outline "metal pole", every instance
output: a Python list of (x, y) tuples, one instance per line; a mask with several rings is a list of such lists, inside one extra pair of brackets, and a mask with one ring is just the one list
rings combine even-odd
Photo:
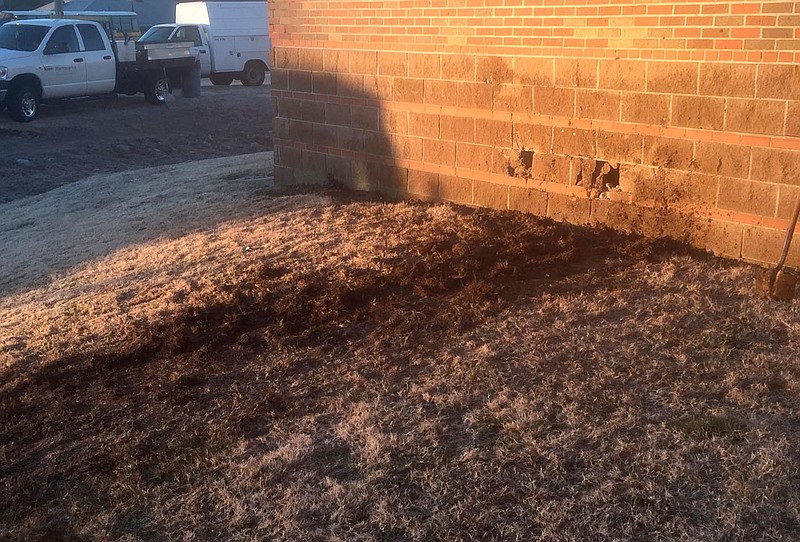
[(54, 3), (54, 11), (55, 17), (60, 18), (64, 17), (63, 4), (63, 0), (55, 0)]

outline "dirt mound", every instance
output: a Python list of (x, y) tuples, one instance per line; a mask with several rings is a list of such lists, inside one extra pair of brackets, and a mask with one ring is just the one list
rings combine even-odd
[[(583, 283), (590, 289), (612, 278), (617, 271), (670, 255), (690, 253), (702, 258), (702, 253), (668, 239), (647, 239), (603, 229), (588, 230), (516, 213), (499, 213), (476, 209), (458, 208), (451, 211), (459, 217), (450, 229), (431, 229), (421, 216), (413, 231), (408, 231), (375, 268), (345, 268), (304, 271), (262, 262), (233, 281), (202, 292), (200, 300), (158, 320), (133, 324), (124, 341), (128, 351), (92, 352), (60, 362), (69, 366), (85, 365), (87, 360), (100, 369), (119, 368), (200, 351), (209, 351), (254, 338), (253, 332), (295, 345), (313, 343), (332, 348), (348, 340), (351, 327), (375, 330), (391, 312), (416, 315), (405, 329), (397, 320), (386, 334), (410, 333), (421, 315), (429, 323), (425, 333), (417, 334), (417, 343), (426, 338), (435, 340), (439, 332), (463, 331), (474, 325), (469, 308), (492, 306), (494, 311), (501, 310), (506, 303), (544, 290), (558, 291), (559, 284), (567, 283), (570, 290)], [(185, 297), (186, 292), (174, 292), (175, 298)]]

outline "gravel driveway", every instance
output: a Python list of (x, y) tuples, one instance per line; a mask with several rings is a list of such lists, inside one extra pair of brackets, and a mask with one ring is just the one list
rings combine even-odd
[(11, 121), (6, 112), (0, 113), (0, 203), (46, 192), (64, 184), (76, 181), (97, 173), (124, 171), (201, 159), (222, 157), (272, 150), (272, 109), (269, 78), (263, 87), (245, 87), (238, 84), (225, 87), (216, 87), (204, 82), (200, 98), (183, 98), (179, 90), (175, 90), (175, 99), (162, 107), (148, 105), (142, 96), (116, 96), (59, 102), (43, 106), (39, 119), (29, 124), (21, 124)]

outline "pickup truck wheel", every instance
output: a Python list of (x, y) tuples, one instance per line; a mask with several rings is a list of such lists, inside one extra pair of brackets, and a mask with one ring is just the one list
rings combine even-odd
[(144, 91), (145, 98), (147, 102), (153, 105), (162, 105), (166, 103), (166, 97), (170, 90), (169, 80), (163, 74), (158, 74), (153, 76), (152, 76), (147, 80)]
[(6, 105), (9, 111), (9, 116), (14, 120), (18, 122), (29, 122), (37, 118), (39, 111), (40, 99), (39, 94), (34, 87), (26, 85), (22, 85), (8, 92), (6, 101)]
[(230, 85), (233, 81), (233, 76), (231, 75), (218, 74), (214, 74), (209, 76), (211, 83), (216, 86), (225, 86)]
[(248, 62), (245, 66), (243, 73), (242, 71), (241, 81), (244, 86), (261, 86), (265, 80), (265, 70), (264, 66), (256, 62)]

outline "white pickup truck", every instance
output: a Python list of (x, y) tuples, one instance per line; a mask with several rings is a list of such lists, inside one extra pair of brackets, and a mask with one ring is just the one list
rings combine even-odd
[(246, 86), (259, 86), (264, 84), (271, 45), (268, 29), (268, 3), (263, 1), (234, 2), (216, 2), (181, 2), (176, 5), (176, 23), (154, 25), (139, 39), (138, 43), (150, 44), (180, 42), (193, 42), (193, 50), (200, 60), (202, 76), (209, 78), (214, 85), (230, 85), (234, 79), (238, 79)]
[(21, 122), (31, 121), (38, 116), (40, 102), (48, 100), (99, 95), (117, 92), (132, 95), (143, 91), (148, 102), (162, 105), (169, 90), (169, 80), (195, 67), (198, 58), (190, 51), (191, 43), (164, 44), (155, 48), (137, 48), (133, 59), (121, 61), (116, 43), (112, 41), (102, 25), (95, 21), (64, 19), (34, 19), (9, 22), (0, 26), (0, 106), (5, 105), (12, 119)]

